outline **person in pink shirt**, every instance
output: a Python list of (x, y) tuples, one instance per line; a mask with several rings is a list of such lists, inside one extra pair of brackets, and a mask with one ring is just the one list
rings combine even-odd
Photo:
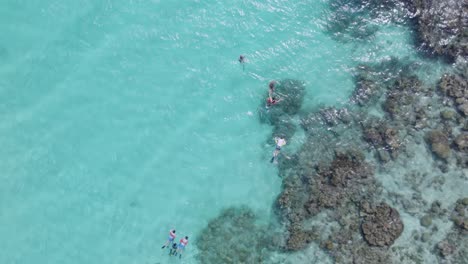
[(188, 236), (185, 236), (185, 238), (182, 238), (179, 243), (178, 246), (178, 248), (175, 254), (177, 257), (177, 253), (179, 253), (179, 258), (181, 258), (181, 254), (184, 249), (188, 243)]
[(176, 236), (176, 231), (177, 230), (173, 229), (171, 230), (170, 230), (167, 242), (161, 247), (162, 249), (169, 245), (170, 244), (175, 240)]

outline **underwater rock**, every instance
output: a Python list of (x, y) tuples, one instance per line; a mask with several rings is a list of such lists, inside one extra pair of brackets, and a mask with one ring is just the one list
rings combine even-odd
[(358, 201), (372, 195), (372, 190), (363, 188), (370, 188), (374, 185), (373, 172), (373, 168), (365, 162), (363, 153), (357, 151), (350, 150), (343, 152), (336, 152), (335, 157), (329, 166), (318, 166), (316, 169), (316, 175), (311, 176), (311, 181), (309, 182), (310, 194), (309, 200), (306, 202), (305, 207), (310, 215), (315, 215), (324, 208), (335, 208), (343, 204), (346, 204), (349, 200)]
[(451, 255), (455, 252), (456, 248), (455, 246), (450, 243), (446, 240), (443, 240), (437, 244), (437, 248), (439, 252), (440, 255), (445, 258), (450, 255)]
[(468, 133), (461, 133), (455, 138), (454, 142), (457, 149), (458, 150), (464, 152), (468, 152)]
[(463, 131), (468, 131), (468, 119), (464, 124), (462, 128)]
[[(289, 169), (288, 176), (283, 179), (283, 190), (277, 200), (277, 212), (288, 230), (284, 249), (288, 251), (295, 251), (305, 248), (313, 241), (321, 241), (317, 231), (311, 231), (303, 228), (303, 223), (313, 219), (318, 214), (324, 211), (327, 216), (341, 223), (340, 228), (328, 239), (332, 242), (327, 244), (329, 254), (333, 255), (337, 252), (350, 252), (354, 250), (349, 243), (359, 237), (360, 220), (357, 213), (357, 209), (352, 202), (370, 198), (375, 191), (375, 181), (373, 177), (373, 168), (366, 162), (362, 153), (354, 150), (346, 151), (336, 151), (333, 160), (329, 163), (325, 161), (316, 165), (314, 170), (314, 165), (309, 163), (307, 159), (301, 159), (295, 167)], [(323, 209), (326, 208), (335, 208), (331, 211)], [(297, 156), (303, 156), (300, 152)]]
[(334, 249), (334, 245), (332, 241), (331, 240), (327, 240), (327, 241), (322, 242), (320, 246), (322, 248), (326, 250), (330, 250), (329, 251)]
[(323, 108), (319, 112), (323, 121), (329, 126), (334, 126), (340, 123), (341, 122), (346, 124), (350, 123), (352, 119), (347, 109)]
[(436, 200), (431, 204), (430, 213), (430, 214), (434, 216), (441, 217), (441, 216), (446, 214), (447, 212), (447, 210), (442, 208), (441, 202)]
[(369, 245), (381, 247), (392, 245), (397, 238), (401, 235), (404, 227), (403, 223), (397, 210), (384, 203), (375, 206), (365, 202), (361, 206), (361, 217), (363, 217), (363, 221), (361, 227), (363, 237)]
[(430, 233), (426, 232), (421, 235), (421, 240), (422, 242), (426, 242), (430, 241), (431, 236)]
[(468, 101), (462, 101), (462, 103), (458, 105), (457, 109), (466, 116), (468, 116)]
[(320, 173), (324, 178), (328, 178), (331, 185), (336, 187), (340, 186), (342, 187), (346, 187), (350, 181), (353, 181), (353, 179), (366, 178), (372, 174), (372, 170), (364, 161), (364, 157), (362, 153), (355, 151), (349, 151), (345, 152), (335, 152), (335, 158), (332, 162), (328, 170)]
[(427, 215), (423, 216), (420, 220), (420, 224), (425, 227), (429, 227), (432, 223), (432, 219), (430, 215)]
[(468, 199), (466, 198), (462, 198), (464, 199), (460, 199), (456, 202), (454, 211), (452, 212), (451, 219), (457, 227), (466, 232), (468, 231), (468, 205), (465, 204), (465, 199)]
[(433, 130), (429, 132), (428, 132), (425, 137), (426, 141), (429, 145), (433, 153), (439, 158), (443, 160), (445, 160), (449, 157), (451, 152), (448, 137), (443, 131), (437, 130)]
[(290, 176), (283, 180), (283, 189), (282, 191), (276, 200), (276, 208), (278, 209), (277, 213), (279, 213), (283, 221), (286, 221), (287, 224), (292, 224), (301, 222), (305, 218), (306, 212), (304, 205), (307, 196), (307, 192), (304, 185), (298, 177)]
[(318, 236), (312, 231), (308, 230), (304, 230), (297, 224), (293, 224), (295, 225), (290, 225), (288, 229), (289, 233), (288, 237), (286, 241), (285, 250), (290, 251), (295, 251), (303, 249), (308, 246), (311, 242), (318, 239)]
[(331, 0), (333, 1), (328, 1), (330, 12), (327, 16), (327, 20), (325, 26), (326, 31), (335, 39), (342, 42), (365, 40), (375, 35), (379, 28), (372, 20), (379, 21), (383, 21), (381, 20), (398, 22), (402, 20), (402, 9), (398, 2), (393, 0), (368, 0), (364, 1), (360, 0), (355, 1), (343, 0)]
[(427, 107), (421, 104), (421, 97), (426, 90), (425, 89), (422, 82), (417, 78), (419, 77), (403, 72), (398, 75), (389, 86), (386, 93), (385, 99), (382, 105), (383, 110), (389, 115), (394, 124), (396, 121), (398, 124), (420, 130), (428, 126), (429, 120), (426, 111)]
[(269, 236), (271, 234), (266, 227), (259, 226), (255, 223), (257, 219), (253, 211), (246, 207), (241, 207), (235, 208), (234, 207), (223, 210), (219, 216), (211, 220), (205, 228), (200, 233), (196, 242), (199, 252), (197, 256), (200, 263), (260, 263), (264, 261), (268, 252), (268, 248), (272, 247), (271, 243), (276, 240)]
[(438, 84), (439, 91), (440, 91), (445, 95), (453, 99), (457, 110), (461, 112), (464, 116), (468, 116), (468, 80), (461, 74), (445, 74), (441, 79)]
[(437, 255), (438, 259), (438, 263), (446, 263), (463, 264), (468, 263), (468, 237), (467, 233), (464, 234), (457, 231), (458, 230), (453, 230), (447, 234), (447, 235), (443, 240), (436, 244), (435, 249), (438, 254)]
[(468, 28), (467, 9), (465, 1), (439, 0), (440, 1), (424, 0), (403, 0), (407, 5), (412, 13), (415, 21), (419, 39), (422, 43), (422, 46), (428, 48), (436, 54), (446, 56), (452, 60), (459, 56), (464, 57), (468, 56), (468, 50), (466, 28)]
[(357, 250), (353, 250), (352, 261), (353, 264), (367, 264), (372, 263), (387, 264), (394, 263), (391, 259), (389, 254), (387, 250), (381, 249), (383, 248), (370, 247), (366, 245), (367, 246), (362, 246), (357, 248)]
[(390, 155), (387, 151), (382, 149), (378, 149), (377, 154), (380, 161), (385, 163), (391, 160), (391, 156)]
[(373, 96), (377, 94), (379, 89), (376, 82), (372, 80), (365, 78), (367, 77), (363, 74), (357, 76), (355, 81), (356, 85), (356, 87), (351, 98), (351, 100), (358, 103), (358, 105), (363, 106), (367, 104), (371, 99)]
[(461, 200), (461, 202), (462, 204), (466, 206), (468, 206), (468, 197), (464, 198)]
[[(389, 126), (382, 121), (373, 122), (372, 121), (363, 126), (363, 136), (364, 140), (379, 150), (379, 151), (384, 150), (392, 154), (392, 157), (396, 157), (401, 145), (401, 141), (398, 136), (398, 131), (394, 128)], [(383, 153), (379, 153), (380, 158), (385, 161), (386, 159)]]
[(442, 119), (447, 120), (454, 120), (456, 115), (457, 114), (453, 111), (447, 110), (443, 110), (445, 111), (441, 111), (440, 115)]
[(335, 1), (330, 1), (329, 6), (332, 12), (330, 14), (328, 18), (325, 26), (328, 33), (334, 38), (339, 41), (345, 42), (350, 40), (357, 39), (364, 39), (369, 37), (373, 35), (378, 29), (374, 26), (368, 24), (361, 16), (354, 14), (358, 12), (362, 15), (365, 15), (362, 9), (360, 13), (357, 8), (352, 8), (352, 3), (348, 1), (340, 0), (333, 0)]

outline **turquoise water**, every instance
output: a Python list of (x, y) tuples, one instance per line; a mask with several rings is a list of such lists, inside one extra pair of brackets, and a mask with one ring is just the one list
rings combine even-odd
[[(179, 235), (188, 235), (191, 241), (182, 259), (183, 263), (195, 263), (197, 250), (193, 242), (205, 224), (227, 206), (247, 204), (267, 220), (272, 218), (272, 204), (280, 189), (281, 182), (269, 160), (273, 148), (266, 143), (272, 128), (259, 123), (257, 112), (270, 80), (288, 78), (304, 80), (307, 85), (305, 108), (345, 104), (354, 87), (352, 76), (353, 67), (362, 62), (385, 60), (393, 56), (418, 59), (421, 64), (433, 63), (420, 60), (410, 42), (410, 31), (406, 27), (383, 23), (373, 38), (355, 43), (338, 41), (325, 31), (329, 11), (326, 1), (240, 1), (233, 3), (218, 1), (8, 1), (1, 2), (0, 45), (0, 146), (0, 263), (165, 263), (171, 261), (160, 248), (170, 228), (176, 228)], [(241, 53), (247, 58), (244, 71), (236, 59)]]

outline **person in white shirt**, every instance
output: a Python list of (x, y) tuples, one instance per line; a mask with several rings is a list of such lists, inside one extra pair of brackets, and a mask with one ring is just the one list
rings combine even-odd
[(277, 163), (277, 156), (279, 155), (282, 146), (286, 145), (287, 142), (286, 141), (284, 138), (285, 137), (279, 136), (281, 137), (276, 137), (274, 138), (276, 145), (275, 149), (273, 153), (273, 156), (270, 161), (272, 163), (276, 161)]

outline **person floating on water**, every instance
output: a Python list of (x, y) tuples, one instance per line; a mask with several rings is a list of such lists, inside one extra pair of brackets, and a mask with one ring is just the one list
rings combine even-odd
[(276, 81), (273, 80), (269, 82), (269, 89), (268, 93), (269, 93), (266, 104), (266, 107), (269, 108), (269, 107), (278, 103), (282, 100), (282, 98), (278, 98), (274, 96), (275, 92), (275, 89)]
[(277, 157), (279, 154), (282, 146), (286, 145), (287, 142), (286, 141), (283, 136), (279, 136), (281, 137), (276, 137), (274, 138), (276, 145), (275, 149), (273, 153), (273, 156), (270, 161), (272, 164), (275, 161), (277, 161)]
[(178, 247), (175, 254), (173, 255), (177, 256), (177, 254), (179, 254), (179, 258), (181, 258), (181, 255), (183, 251), (188, 243), (188, 236), (185, 236), (185, 238), (182, 238), (179, 243), (178, 246)]
[(245, 56), (244, 55), (240, 55), (238, 60), (241, 65), (242, 63), (243, 71), (245, 70), (245, 63), (244, 65), (245, 61)]
[(269, 86), (269, 97), (272, 97), (275, 89), (275, 84), (277, 83), (273, 80), (274, 81), (270, 81)]
[(175, 255), (177, 250), (177, 243), (173, 243), (172, 246), (172, 248), (170, 250), (169, 255)]
[(170, 230), (169, 234), (168, 239), (165, 244), (161, 247), (162, 249), (169, 245), (169, 244), (173, 242), (176, 237), (176, 231), (177, 230), (173, 229), (171, 230)]

